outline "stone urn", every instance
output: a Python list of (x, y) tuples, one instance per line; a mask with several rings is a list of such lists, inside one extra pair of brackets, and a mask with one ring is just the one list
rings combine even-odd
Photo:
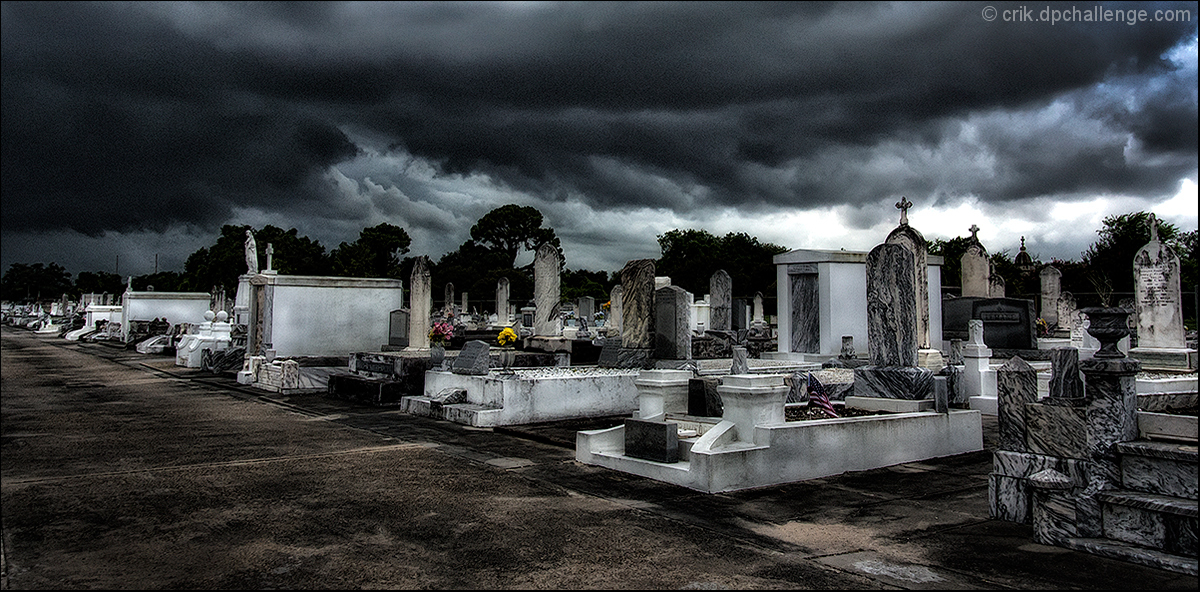
[(1118, 341), (1131, 334), (1128, 327), (1128, 317), (1131, 311), (1127, 309), (1118, 307), (1091, 307), (1080, 310), (1089, 317), (1090, 324), (1086, 331), (1100, 342), (1101, 348), (1094, 354), (1094, 358), (1124, 358), (1124, 354), (1118, 349)]
[(432, 344), (430, 348), (431, 360), (434, 368), (441, 368), (444, 361), (446, 352), (445, 347), (439, 344)]
[(506, 375), (513, 375), (512, 365), (514, 364), (517, 352), (515, 348), (511, 347), (504, 347), (499, 349), (498, 355), (502, 367), (501, 374)]

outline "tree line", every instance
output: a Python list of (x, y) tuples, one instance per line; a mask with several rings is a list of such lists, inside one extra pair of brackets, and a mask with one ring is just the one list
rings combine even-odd
[[(256, 229), (250, 226), (224, 225), (214, 243), (190, 254), (182, 271), (164, 271), (132, 277), (133, 290), (210, 292), (223, 289), (230, 296), (236, 293), (238, 277), (245, 272), (245, 231), (254, 232), (260, 265), (265, 267), (267, 244), (273, 245), (271, 268), (281, 274), (409, 279), (416, 256), (409, 255), (411, 239), (406, 230), (387, 222), (363, 229), (354, 242), (343, 242), (329, 252), (319, 242), (299, 234), (296, 228), (286, 230), (270, 225)], [(498, 280), (504, 276), (510, 281), (510, 298), (515, 302), (533, 299), (533, 264), (517, 266), (518, 255), (548, 242), (562, 254), (561, 242), (536, 208), (511, 204), (489, 211), (471, 227), (467, 240), (432, 264), (431, 275), (436, 301), (446, 283), (454, 283), (456, 294), (469, 292), (475, 301), (492, 301)], [(673, 283), (698, 295), (707, 293), (709, 278), (718, 269), (725, 269), (732, 277), (736, 291), (774, 293), (774, 268), (770, 257), (788, 250), (739, 232), (717, 237), (703, 230), (673, 230), (657, 237), (663, 254), (657, 261), (658, 274), (671, 276)], [(121, 294), (126, 288), (126, 279), (112, 272), (84, 271), (72, 280), (70, 272), (55, 263), (13, 263), (0, 281), (4, 300), (22, 302), (53, 300), (65, 294), (74, 299), (85, 293)], [(612, 287), (620, 281), (620, 270), (568, 269), (564, 258), (560, 278), (562, 300), (569, 301), (588, 295), (604, 303)]]
[[(244, 241), (246, 230), (254, 231), (260, 262), (266, 263), (265, 245), (273, 245), (272, 268), (282, 274), (330, 276), (409, 279), (415, 256), (408, 255), (412, 240), (404, 229), (386, 222), (362, 230), (355, 242), (342, 242), (331, 251), (294, 229), (225, 225), (213, 245), (197, 250), (188, 257), (182, 271), (165, 271), (133, 277), (133, 290), (207, 292), (222, 289), (231, 297), (236, 291), (238, 277), (245, 272)], [(548, 242), (562, 253), (560, 241), (536, 208), (511, 204), (489, 211), (471, 227), (467, 240), (432, 264), (431, 275), (436, 302), (446, 283), (454, 283), (456, 295), (468, 291), (476, 302), (493, 300), (498, 279), (508, 277), (513, 303), (533, 299), (533, 265), (516, 266), (519, 255)], [(751, 297), (759, 291), (770, 299), (776, 292), (773, 256), (789, 250), (741, 232), (719, 236), (699, 229), (674, 229), (657, 237), (661, 253), (656, 260), (656, 274), (672, 277), (672, 283), (698, 296), (708, 293), (711, 275), (721, 268), (731, 275), (735, 297)], [(1150, 240), (1147, 211), (1107, 217), (1095, 241), (1079, 260), (1051, 260), (1062, 273), (1062, 289), (1073, 292), (1082, 305), (1098, 304), (1099, 291), (1106, 289), (1119, 296), (1133, 293), (1132, 262), (1135, 252)], [(13, 263), (0, 281), (4, 300), (23, 302), (57, 299), (65, 294), (73, 298), (85, 293), (121, 294), (126, 281), (115, 273), (85, 270), (75, 278), (57, 263)], [(563, 301), (590, 296), (604, 303), (621, 270), (569, 270), (564, 259), (560, 282)], [(989, 253), (994, 272), (1005, 279), (1007, 297), (1035, 298), (1040, 292), (1037, 273), (1020, 267), (1008, 249)], [(1158, 235), (1181, 259), (1183, 293), (1195, 293), (1197, 231), (1183, 232), (1170, 223), (1159, 223)], [(969, 238), (930, 241), (929, 254), (943, 256), (942, 285), (952, 292), (960, 283), (960, 260)], [(1194, 305), (1186, 310), (1194, 323)]]

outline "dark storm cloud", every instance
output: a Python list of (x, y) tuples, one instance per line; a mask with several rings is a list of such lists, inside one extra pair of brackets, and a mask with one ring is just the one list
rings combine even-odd
[[(3, 4), (3, 229), (68, 228), (91, 235), (188, 223), (216, 228), (242, 207), (347, 221), (362, 213), (327, 181), (331, 165), (351, 166), (362, 149), (342, 130), (357, 129), (383, 139), (396, 151), (431, 161), (445, 174), (484, 174), (499, 184), (549, 201), (581, 199), (601, 210), (647, 206), (681, 212), (735, 205), (749, 209), (873, 203), (899, 192), (949, 199), (972, 193), (992, 202), (1096, 191), (1163, 195), (1196, 169), (1196, 77), (1181, 76), (1161, 55), (1196, 34), (1196, 23), (1020, 23), (983, 20), (982, 4), (702, 3), (415, 3), (57, 4), (41, 2)], [(400, 171), (365, 171), (351, 176), (379, 209), (449, 233), (461, 221), (437, 216), (438, 197)], [(1131, 134), (1151, 157), (1130, 160), (1125, 148)], [(1104, 81), (1119, 98), (1088, 90)], [(1187, 8), (1195, 19), (1195, 4), (1158, 4), (1155, 8)], [(1048, 120), (1042, 114), (1060, 105), (1067, 111)], [(1024, 5), (994, 4), (1001, 11)]]

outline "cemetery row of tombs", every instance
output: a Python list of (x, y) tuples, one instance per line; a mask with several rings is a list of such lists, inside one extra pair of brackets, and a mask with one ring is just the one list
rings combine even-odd
[[(65, 301), (45, 312), (6, 307), (5, 321), (45, 334), (175, 356), (175, 364), (198, 371), (235, 374), (239, 383), (281, 393), (319, 390), (354, 404), (397, 407), (409, 413), (482, 427), (612, 417), (608, 428), (577, 432), (576, 460), (707, 492), (724, 492), (786, 483), (983, 450), (982, 415), (997, 416), (999, 435), (989, 487), (992, 518), (1032, 524), (1038, 541), (1195, 574), (1197, 498), (1196, 347), (1185, 339), (1181, 308), (1179, 259), (1158, 238), (1152, 217), (1150, 241), (1131, 262), (1137, 290), (1134, 306), (1077, 308), (1052, 265), (1042, 267), (1040, 300), (1008, 298), (974, 232), (962, 261), (962, 297), (941, 298), (941, 258), (928, 255), (924, 237), (908, 223), (903, 207), (900, 224), (871, 252), (798, 250), (776, 255), (778, 315), (764, 316), (762, 296), (735, 300), (729, 274), (718, 270), (701, 299), (655, 274), (654, 259), (628, 261), (603, 311), (591, 297), (567, 304), (560, 300), (558, 251), (546, 244), (534, 256), (534, 300), (524, 307), (510, 303), (508, 280), (498, 280), (492, 314), (477, 315), (449, 284), (435, 309), (427, 257), (417, 257), (406, 292), (401, 280), (291, 276), (260, 268), (248, 236), (247, 267), (231, 304), (221, 295), (126, 290), (117, 303), (89, 294), (72, 317)], [(1052, 331), (1039, 336), (1037, 319), (1048, 321)]]

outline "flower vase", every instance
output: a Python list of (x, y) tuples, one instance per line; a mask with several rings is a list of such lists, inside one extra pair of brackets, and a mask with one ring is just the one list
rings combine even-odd
[(516, 349), (509, 347), (504, 347), (499, 351), (499, 356), (502, 366), (501, 374), (508, 375), (514, 374), (512, 367), (515, 361), (516, 353)]
[(1118, 341), (1130, 334), (1127, 322), (1130, 311), (1119, 307), (1091, 307), (1080, 310), (1088, 316), (1090, 323), (1086, 331), (1100, 342), (1101, 348), (1092, 356), (1096, 358), (1124, 358), (1125, 356), (1118, 348)]

